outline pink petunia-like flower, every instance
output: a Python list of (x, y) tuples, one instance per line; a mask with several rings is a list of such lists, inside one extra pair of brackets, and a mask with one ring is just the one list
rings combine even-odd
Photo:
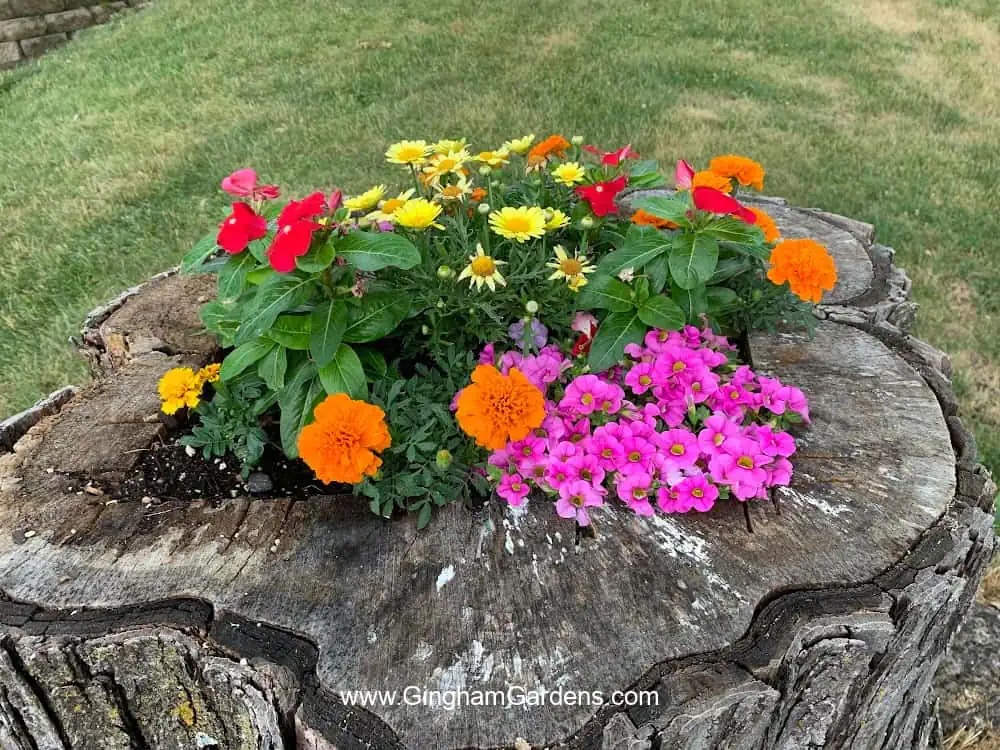
[(786, 458), (780, 457), (775, 459), (773, 463), (767, 466), (768, 476), (766, 482), (766, 486), (789, 486), (792, 475), (792, 463)]
[(281, 193), (276, 185), (257, 185), (257, 173), (252, 168), (244, 168), (234, 172), (222, 180), (221, 187), (225, 192), (238, 197), (248, 197), (254, 200), (268, 200), (277, 198)]
[(655, 365), (651, 362), (640, 362), (632, 367), (626, 375), (625, 382), (635, 395), (643, 395), (654, 386), (654, 377)]
[(615, 383), (606, 383), (605, 389), (599, 403), (599, 411), (604, 414), (609, 415), (613, 415), (619, 412), (622, 407), (625, 394), (623, 389)]
[(794, 438), (790, 433), (781, 431), (775, 432), (770, 425), (760, 425), (753, 428), (753, 437), (759, 442), (762, 452), (769, 456), (775, 457), (779, 456), (786, 458), (794, 454), (796, 450)]
[(495, 345), (491, 342), (486, 345), (481, 352), (478, 359), (478, 364), (487, 365), (493, 365), (495, 361)]
[(547, 444), (544, 439), (534, 436), (528, 436), (522, 440), (511, 443), (507, 446), (516, 465), (520, 469), (525, 462), (542, 459), (545, 456), (547, 448)]
[(707, 512), (712, 508), (719, 495), (718, 487), (711, 483), (703, 473), (699, 472), (684, 478), (672, 488), (676, 492), (675, 506), (676, 512), (687, 512), (693, 509), (702, 512)]
[(603, 506), (604, 490), (582, 480), (565, 483), (559, 490), (559, 498), (555, 505), (558, 516), (565, 518), (574, 518), (580, 526), (586, 526), (590, 524), (590, 518), (586, 508)]
[(572, 467), (568, 464), (571, 458), (566, 460), (550, 459), (544, 475), (545, 482), (553, 489), (558, 490), (568, 482), (577, 480)]
[(619, 436), (605, 429), (612, 425), (606, 425), (596, 430), (589, 446), (589, 452), (597, 458), (602, 468), (609, 472), (613, 472), (625, 462), (625, 451)]
[(698, 434), (697, 438), (700, 451), (708, 456), (712, 456), (720, 451), (722, 446), (727, 439), (740, 436), (740, 429), (738, 424), (729, 419), (724, 413), (716, 412), (704, 420), (702, 429)]
[(709, 463), (710, 475), (715, 482), (728, 485), (737, 499), (745, 501), (758, 495), (767, 479), (766, 466), (772, 462), (773, 458), (761, 452), (760, 446), (755, 440), (744, 437), (734, 437), (726, 440), (719, 451), (710, 458)]
[(621, 475), (617, 478), (615, 485), (616, 495), (632, 510), (639, 516), (654, 516), (654, 510), (649, 500), (654, 494), (652, 487), (653, 479), (650, 474), (637, 473)]
[(221, 224), (216, 240), (217, 244), (230, 254), (237, 254), (243, 252), (251, 241), (263, 238), (267, 233), (267, 223), (265, 219), (254, 212), (250, 206), (242, 202), (234, 202), (232, 206), (232, 212)]
[(637, 437), (629, 435), (620, 442), (625, 454), (625, 463), (619, 467), (619, 471), (625, 473), (642, 472), (649, 473), (653, 467), (653, 459), (657, 453), (656, 444), (642, 437)]
[(698, 460), (701, 454), (696, 436), (689, 429), (675, 428), (662, 433), (658, 437), (658, 444), (666, 463), (680, 469), (686, 469), (693, 466)]
[(571, 457), (566, 462), (572, 474), (572, 479), (578, 479), (589, 482), (596, 485), (602, 484), (606, 473), (598, 456), (588, 452), (583, 452)]
[(558, 461), (564, 461), (577, 454), (580, 450), (575, 443), (569, 440), (563, 440), (551, 447), (549, 451), (550, 459)]
[(678, 507), (678, 495), (676, 490), (671, 486), (661, 486), (657, 491), (657, 507), (663, 512), (669, 514), (679, 512)]
[(567, 386), (565, 394), (559, 404), (561, 410), (570, 413), (582, 415), (588, 415), (599, 409), (601, 401), (607, 388), (606, 383), (593, 373), (577, 377)]
[(549, 465), (549, 458), (546, 456), (539, 459), (527, 459), (521, 462), (519, 467), (519, 471), (526, 479), (530, 479), (540, 486), (546, 486), (545, 476)]
[(526, 481), (519, 474), (504, 474), (496, 490), (497, 494), (513, 507), (518, 507), (522, 505), (529, 493), (530, 489)]

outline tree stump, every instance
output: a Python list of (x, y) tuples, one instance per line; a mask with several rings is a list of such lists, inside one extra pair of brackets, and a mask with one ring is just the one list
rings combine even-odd
[[(809, 397), (814, 421), (801, 440), (793, 483), (774, 503), (751, 504), (752, 534), (737, 504), (720, 504), (712, 513), (644, 519), (610, 507), (594, 514), (597, 537), (576, 540), (573, 527), (539, 502), (518, 513), (496, 501), (480, 512), (449, 506), (421, 533), (410, 519), (380, 521), (359, 500), (341, 496), (299, 498), (224, 497), (151, 506), (79, 492), (88, 480), (106, 489), (124, 480), (147, 446), (162, 436), (155, 383), (168, 367), (208, 362), (215, 344), (200, 333), (196, 308), (211, 292), (211, 279), (163, 275), (92, 315), (81, 339), (99, 378), (67, 402), (6, 424), (4, 439), (14, 449), (0, 456), (0, 745), (4, 748), (482, 748), (504, 746), (640, 750), (644, 748), (909, 748), (926, 746), (936, 727), (931, 683), (951, 636), (966, 613), (994, 547), (991, 506), (995, 489), (957, 415), (947, 357), (905, 333), (913, 317), (906, 276), (892, 265), (892, 250), (874, 243), (873, 228), (846, 218), (766, 202), (786, 236), (814, 236), (836, 255), (842, 281), (824, 300), (814, 340), (803, 335), (753, 336), (750, 346), (754, 367), (800, 386)], [(654, 690), (659, 705), (631, 706), (550, 700), (541, 706), (406, 706), (402, 690), (503, 691), (522, 698), (532, 692)], [(351, 706), (341, 699), (344, 690), (400, 690), (395, 705)]]

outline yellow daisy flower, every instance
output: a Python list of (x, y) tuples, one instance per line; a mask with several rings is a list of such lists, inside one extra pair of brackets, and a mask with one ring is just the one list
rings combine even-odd
[(427, 165), (423, 167), (424, 176), (428, 181), (436, 183), (446, 174), (459, 173), (465, 163), (472, 158), (468, 151), (462, 150), (436, 154), (431, 157)]
[(496, 285), (506, 286), (506, 281), (497, 267), (506, 263), (486, 255), (481, 244), (477, 244), (477, 253), (468, 257), (470, 262), (460, 274), (457, 280), (470, 279), (470, 286), (474, 286), (480, 291), (484, 283), (492, 291), (496, 291)]
[(422, 140), (416, 140), (414, 141), (401, 141), (391, 145), (385, 154), (387, 161), (391, 163), (406, 165), (417, 165), (421, 164), (425, 161), (429, 150), (426, 141)]
[(507, 150), (512, 153), (519, 154), (523, 154), (529, 150), (535, 138), (534, 133), (520, 138), (512, 139), (504, 143), (502, 148)]
[(552, 170), (552, 174), (556, 181), (568, 187), (572, 187), (576, 184), (581, 183), (585, 177), (585, 170), (583, 166), (576, 162), (566, 162), (559, 165)]
[(395, 212), (407, 202), (412, 197), (415, 192), (415, 188), (410, 188), (394, 197), (383, 200), (380, 204), (377, 210), (372, 212), (365, 216), (365, 220), (370, 223), (378, 221), (387, 221), (395, 223)]
[(204, 383), (201, 377), (190, 368), (171, 368), (160, 378), (158, 385), (158, 391), (162, 402), (161, 409), (165, 414), (172, 415), (184, 407), (193, 408), (198, 406)]
[(524, 243), (533, 238), (538, 238), (544, 235), (545, 231), (546, 219), (545, 212), (539, 207), (505, 207), (497, 211), (493, 211), (489, 216), (489, 223), (494, 232), (502, 237)]
[(453, 201), (462, 200), (471, 193), (472, 188), (466, 177), (460, 175), (454, 183), (444, 186), (438, 188), (438, 193), (435, 197), (435, 200), (446, 201)]
[(386, 186), (383, 184), (375, 186), (359, 195), (351, 198), (345, 199), (343, 205), (352, 212), (357, 212), (366, 211), (374, 208), (385, 195)]
[(495, 151), (484, 151), (479, 153), (475, 158), (479, 161), (492, 167), (501, 167), (507, 164), (509, 160), (510, 152), (507, 148), (501, 148)]
[(545, 230), (551, 232), (562, 228), (568, 225), (570, 221), (570, 217), (561, 210), (552, 208), (546, 208), (545, 213), (547, 218), (545, 226)]
[(596, 270), (594, 266), (589, 264), (584, 256), (582, 259), (577, 251), (570, 257), (562, 244), (554, 247), (555, 260), (546, 264), (550, 268), (554, 269), (548, 280), (565, 279), (570, 287), (575, 291), (587, 283), (586, 275)]
[(467, 145), (466, 139), (442, 139), (431, 145), (431, 152), (438, 154), (445, 154), (451, 152), (459, 152), (465, 150)]
[(432, 226), (441, 229), (445, 228), (441, 225), (434, 222), (442, 210), (441, 206), (422, 198), (409, 199), (395, 211), (394, 218), (395, 223), (409, 229), (424, 230)]

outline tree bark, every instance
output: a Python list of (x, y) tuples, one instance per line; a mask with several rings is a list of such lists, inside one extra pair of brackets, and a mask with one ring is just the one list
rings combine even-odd
[[(752, 336), (753, 366), (802, 387), (810, 400), (814, 422), (801, 438), (793, 486), (750, 508), (751, 533), (740, 507), (726, 503), (709, 514), (643, 519), (608, 507), (595, 515), (596, 538), (576, 538), (573, 527), (536, 502), (524, 513), (491, 504), (479, 510), (449, 506), (421, 533), (409, 519), (380, 522), (356, 499), (318, 495), (307, 499), (230, 497), (187, 503), (165, 500), (150, 507), (108, 499), (148, 445), (162, 437), (155, 383), (169, 366), (203, 364), (215, 354), (212, 342), (198, 333), (197, 305), (211, 292), (211, 279), (163, 275), (93, 314), (80, 338), (99, 378), (78, 395), (7, 425), (0, 473), (0, 748), (463, 748), (504, 746), (633, 750), (648, 748), (910, 748), (927, 746), (936, 728), (931, 682), (950, 639), (965, 615), (994, 547), (991, 508), (996, 488), (976, 459), (974, 442), (959, 420), (947, 357), (906, 333), (914, 311), (907, 280), (869, 226), (841, 217), (765, 201), (786, 237), (815, 236), (834, 252), (842, 280), (820, 307), (816, 335)], [(402, 690), (409, 685), (419, 690), (582, 691), (650, 690), (657, 706), (549, 705), (525, 707), (346, 706), (340, 690)], [(79, 492), (88, 481), (105, 495)]]

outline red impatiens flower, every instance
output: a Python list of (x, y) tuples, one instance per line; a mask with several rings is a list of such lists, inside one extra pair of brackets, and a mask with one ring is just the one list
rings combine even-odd
[(755, 224), (756, 216), (747, 208), (742, 205), (735, 199), (715, 189), (706, 187), (696, 187), (692, 192), (694, 204), (697, 209), (717, 214), (732, 215), (749, 224)]
[(326, 198), (322, 193), (316, 192), (299, 201), (290, 201), (283, 209), (277, 220), (278, 230), (267, 252), (271, 268), (284, 274), (292, 271), (296, 268), (296, 258), (305, 254), (309, 249), (314, 232), (323, 226), (313, 220), (326, 210)]
[(685, 160), (682, 159), (677, 162), (675, 170), (675, 185), (678, 190), (687, 190), (691, 188), (692, 182), (695, 172), (694, 168)]
[(241, 202), (232, 203), (232, 212), (221, 224), (216, 240), (217, 244), (230, 254), (237, 254), (245, 250), (250, 242), (264, 237), (267, 232), (267, 223), (264, 218), (256, 214), (250, 206)]
[(281, 193), (276, 185), (258, 185), (256, 171), (247, 167), (231, 174), (222, 180), (221, 187), (227, 193), (240, 197), (250, 197), (254, 200), (268, 200), (277, 198)]
[(615, 197), (627, 186), (627, 177), (623, 175), (615, 179), (599, 183), (577, 187), (575, 191), (588, 203), (593, 213), (597, 216), (602, 217), (616, 210)]
[(586, 145), (582, 148), (591, 153), (601, 157), (601, 164), (607, 166), (619, 166), (625, 159), (632, 158), (638, 158), (639, 154), (631, 149), (631, 144), (629, 144), (616, 151), (608, 152), (604, 152), (592, 145)]

